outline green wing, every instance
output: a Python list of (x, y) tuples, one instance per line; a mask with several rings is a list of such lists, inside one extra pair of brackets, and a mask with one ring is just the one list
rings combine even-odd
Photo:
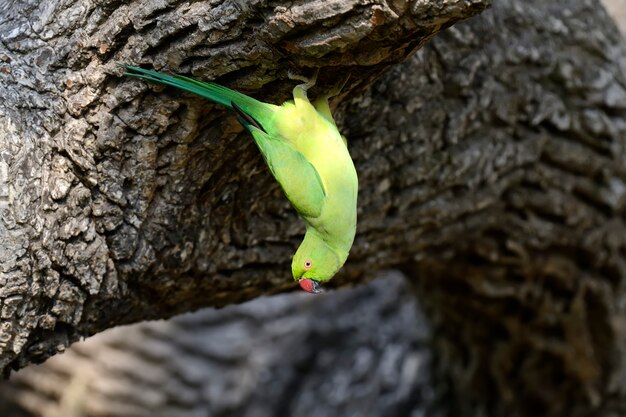
[(277, 138), (273, 138), (254, 126), (247, 126), (259, 148), (274, 177), (278, 181), (292, 205), (302, 216), (315, 218), (321, 214), (326, 194), (323, 183), (315, 167), (299, 152), (286, 143)]

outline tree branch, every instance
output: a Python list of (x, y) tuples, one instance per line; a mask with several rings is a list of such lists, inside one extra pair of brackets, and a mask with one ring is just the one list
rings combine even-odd
[[(2, 207), (0, 262), (0, 371), (47, 358), (78, 338), (121, 323), (166, 316), (204, 306), (220, 306), (291, 288), (289, 261), (304, 229), (264, 166), (259, 153), (231, 115), (199, 99), (168, 90), (164, 92), (139, 81), (120, 78), (119, 63), (144, 64), (202, 79), (211, 79), (275, 103), (286, 99), (293, 82), (287, 81), (287, 70), (302, 72), (321, 67), (320, 91), (350, 73), (352, 79), (343, 96), (361, 91), (391, 65), (403, 59), (444, 27), (484, 10), (489, 0), (377, 1), (348, 0), (280, 3), (261, 0), (242, 3), (228, 0), (191, 2), (124, 1), (32, 2), (7, 3), (0, 12), (0, 181), (0, 203)], [(369, 239), (357, 241), (357, 256), (338, 282), (360, 278), (369, 266), (361, 264)]]

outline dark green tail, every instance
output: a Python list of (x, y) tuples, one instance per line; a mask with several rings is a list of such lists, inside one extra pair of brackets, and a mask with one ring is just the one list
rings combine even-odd
[(178, 88), (192, 93), (227, 107), (233, 109), (232, 102), (240, 109), (254, 119), (262, 123), (272, 114), (272, 106), (261, 102), (255, 99), (222, 86), (214, 83), (205, 83), (186, 77), (178, 75), (172, 76), (141, 68), (127, 65), (122, 65), (127, 71), (123, 75), (144, 79), (155, 83), (162, 84)]

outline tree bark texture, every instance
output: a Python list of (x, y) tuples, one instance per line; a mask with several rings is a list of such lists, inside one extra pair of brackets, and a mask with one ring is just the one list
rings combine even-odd
[[(28, 367), (13, 375), (9, 383), (0, 384), (0, 415), (7, 417), (27, 416), (52, 417), (141, 417), (246, 416), (250, 417), (299, 416), (382, 416), (397, 417), (421, 415), (432, 417), (443, 416), (442, 402), (432, 387), (430, 333), (424, 317), (418, 309), (407, 282), (398, 272), (351, 290), (342, 290), (315, 298), (301, 294), (285, 294), (219, 310), (208, 309), (178, 317), (166, 322), (153, 322), (116, 328), (75, 344), (64, 354), (58, 355), (41, 365)], [(325, 311), (325, 319), (320, 319), (318, 311)]]
[[(282, 102), (295, 82), (287, 80), (288, 70), (306, 75), (320, 68), (320, 91), (351, 74), (344, 95), (358, 94), (382, 72), (408, 55), (440, 30), (487, 7), (489, 0), (421, 1), (352, 0), (283, 2), (263, 0), (247, 1), (59, 1), (6, 1), (0, 11), (0, 187), (0, 366), (4, 372), (49, 357), (75, 339), (121, 323), (168, 316), (203, 306), (221, 306), (292, 288), (289, 260), (303, 234), (303, 227), (265, 167), (258, 151), (231, 114), (196, 97), (157, 89), (143, 82), (120, 77), (119, 63), (139, 64), (217, 81), (269, 101)], [(361, 237), (354, 262), (342, 276), (357, 279), (376, 263), (374, 247)], [(358, 260), (368, 254), (374, 255), (368, 264)], [(367, 220), (366, 207), (361, 206), (361, 215)], [(364, 196), (377, 188), (371, 183)]]
[[(424, 174), (418, 182), (391, 182), (391, 189), (402, 189), (400, 206), (414, 206), (403, 226), (411, 229), (410, 216), (417, 225), (434, 222), (436, 234), (421, 232), (413, 244), (424, 240), (412, 263), (405, 266), (433, 323), (439, 362), (460, 401), (452, 416), (626, 416), (626, 371), (625, 256), (626, 56), (623, 38), (596, 1), (530, 2), (499, 1), (490, 12), (441, 34), (417, 58), (420, 65), (393, 70), (405, 88), (387, 87), (373, 93), (386, 94), (388, 103), (404, 103), (411, 117), (397, 109), (396, 117), (406, 117), (425, 130), (434, 120), (441, 129), (408, 137), (408, 142), (422, 141), (427, 152), (417, 146), (404, 164), (387, 157), (393, 171), (408, 166)], [(378, 112), (375, 103), (364, 111)], [(424, 109), (412, 113), (411, 107)]]

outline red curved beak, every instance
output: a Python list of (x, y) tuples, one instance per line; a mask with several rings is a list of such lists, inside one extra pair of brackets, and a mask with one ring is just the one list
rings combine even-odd
[(315, 280), (306, 278), (307, 279), (300, 279), (299, 284), (304, 291), (315, 294), (323, 293), (324, 291), (321, 287), (319, 282)]

